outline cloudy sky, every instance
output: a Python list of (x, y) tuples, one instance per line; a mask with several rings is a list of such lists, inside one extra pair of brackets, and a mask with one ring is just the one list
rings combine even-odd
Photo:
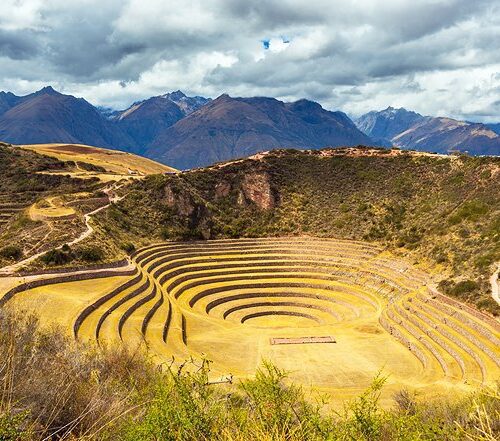
[(186, 93), (215, 97), (225, 92), (233, 96), (267, 95), (290, 101), (303, 97), (318, 101), (326, 108), (343, 110), (355, 116), (370, 110), (400, 105), (429, 115), (442, 115), (487, 122), (500, 120), (500, 0), (161, 0), (1, 0), (0, 8), (0, 89), (24, 95), (50, 83), (60, 91), (84, 97), (93, 104), (119, 108), (127, 107), (133, 101), (179, 89)]

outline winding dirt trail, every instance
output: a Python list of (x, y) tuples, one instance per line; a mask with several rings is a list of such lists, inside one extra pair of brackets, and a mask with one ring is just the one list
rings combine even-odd
[[(84, 221), (87, 228), (80, 235), (71, 241), (54, 248), (57, 249), (61, 249), (66, 244), (70, 246), (75, 245), (89, 237), (93, 233), (94, 229), (91, 224), (91, 217), (101, 211), (109, 207), (113, 203), (122, 200), (126, 195), (118, 197), (113, 191), (122, 187), (113, 185), (103, 190), (109, 196), (109, 203), (90, 212), (84, 215)], [(44, 251), (35, 254), (14, 264), (0, 268), (0, 275), (13, 275), (23, 267), (29, 264), (45, 254), (48, 251)]]

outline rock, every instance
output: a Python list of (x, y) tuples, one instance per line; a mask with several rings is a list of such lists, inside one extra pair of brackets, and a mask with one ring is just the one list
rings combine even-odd
[(217, 200), (228, 196), (231, 190), (231, 186), (229, 182), (221, 181), (223, 182), (218, 183), (215, 188), (215, 199)]
[(261, 209), (267, 210), (275, 207), (275, 198), (271, 188), (268, 174), (264, 172), (256, 172), (254, 173), (250, 173), (245, 175), (242, 181), (242, 191), (244, 196), (247, 201), (251, 201)]
[(168, 207), (175, 209), (178, 215), (183, 216), (189, 216), (195, 211), (195, 207), (190, 195), (182, 192), (177, 192), (173, 190), (171, 186), (165, 186), (165, 202)]

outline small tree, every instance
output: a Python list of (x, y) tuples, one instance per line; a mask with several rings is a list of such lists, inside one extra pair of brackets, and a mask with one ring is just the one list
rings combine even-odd
[(0, 256), (1, 256), (8, 259), (16, 260), (20, 259), (23, 255), (23, 251), (22, 250), (19, 246), (15, 245), (8, 245), (0, 250)]

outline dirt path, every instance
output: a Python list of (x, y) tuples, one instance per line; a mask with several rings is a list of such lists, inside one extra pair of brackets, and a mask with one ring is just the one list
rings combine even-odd
[(500, 271), (500, 262), (498, 262), (496, 271), (493, 273), (490, 279), (492, 294), (493, 299), (500, 305), (500, 294), (499, 281), (498, 279)]
[[(118, 202), (126, 196), (119, 197), (112, 192), (118, 189), (122, 186), (117, 187), (113, 185), (103, 191), (109, 196), (109, 203), (90, 212), (84, 215), (84, 219), (86, 228), (80, 235), (71, 241), (66, 243), (67, 245), (71, 246), (75, 245), (89, 237), (93, 233), (94, 229), (91, 224), (91, 217), (97, 213), (109, 207), (111, 203)], [(35, 254), (14, 264), (0, 268), (0, 275), (13, 274), (18, 271), (23, 267), (29, 264), (45, 254), (48, 251), (44, 251)], [(66, 244), (62, 244), (54, 249), (60, 249)]]
[(47, 225), (49, 229), (48, 231), (41, 240), (40, 240), (27, 252), (30, 253), (36, 249), (42, 244), (43, 244), (48, 237), (53, 233), (54, 229), (53, 225), (51, 222), (47, 222), (46, 225)]

